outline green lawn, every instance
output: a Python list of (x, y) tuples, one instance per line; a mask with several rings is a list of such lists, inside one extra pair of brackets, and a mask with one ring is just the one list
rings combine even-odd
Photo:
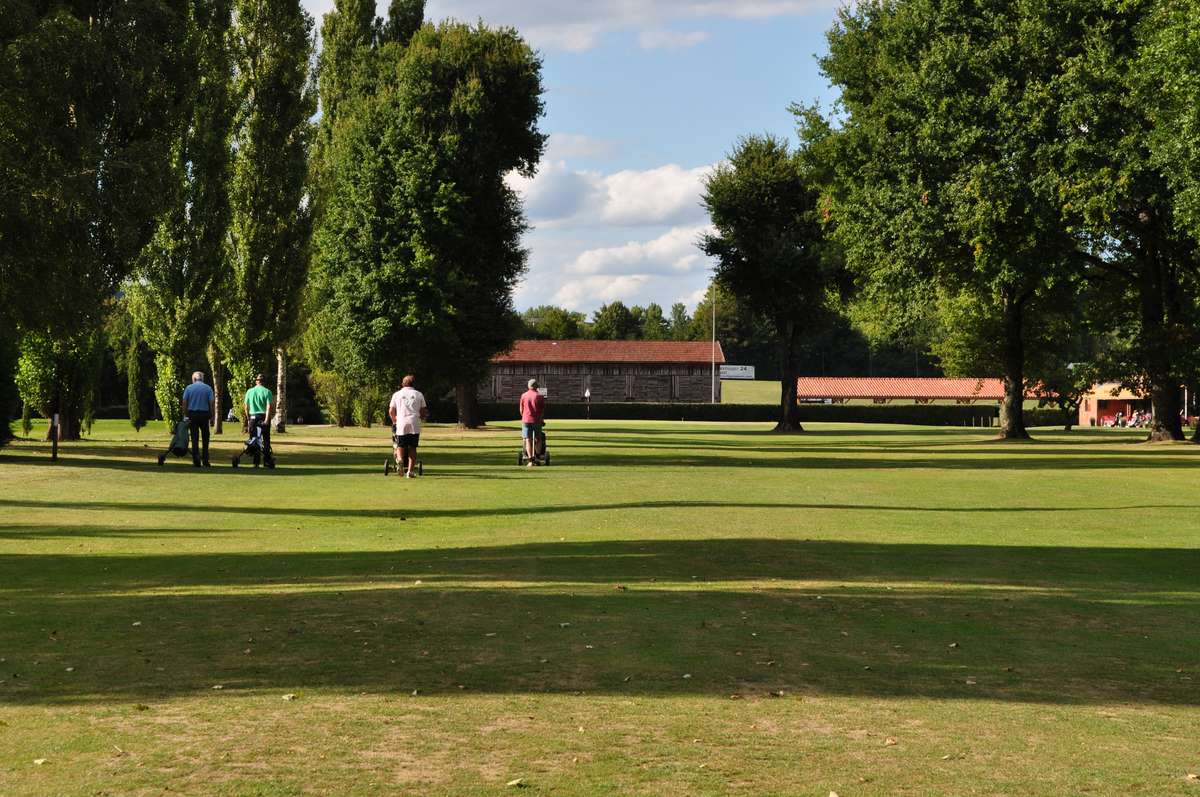
[(721, 380), (721, 395), (722, 403), (735, 404), (779, 404), (781, 387), (779, 381), (753, 380)]
[(221, 441), (212, 470), (196, 471), (182, 460), (153, 464), (165, 433), (104, 421), (87, 443), (66, 445), (56, 467), (43, 443), (21, 441), (0, 452), (0, 795), (247, 795), (504, 794), (518, 778), (528, 793), (611, 795), (1200, 795), (1200, 665), (1200, 447), (1142, 444), (1126, 431), (1043, 432), (1033, 444), (1002, 444), (966, 430), (813, 424), (803, 436), (772, 436), (768, 425), (550, 422), (551, 468), (518, 469), (513, 428), (470, 433), (431, 427), (423, 437), (424, 479), (383, 478), (387, 430), (296, 429), (278, 442), (279, 470), (230, 469), (235, 437)]

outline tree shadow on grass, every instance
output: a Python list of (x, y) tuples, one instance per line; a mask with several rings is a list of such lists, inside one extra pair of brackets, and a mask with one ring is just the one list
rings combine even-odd
[(1200, 550), (904, 545), (729, 539), (573, 543), (346, 553), (268, 553), (131, 556), (0, 556), (5, 611), (0, 624), (0, 705), (110, 700), (145, 700), (210, 691), (331, 689), (395, 694), (577, 692), (655, 696), (681, 694), (766, 696), (771, 693), (1086, 703), (1198, 704), (1195, 619), (1200, 608)]
[[(1138, 447), (1125, 435), (1080, 432), (1079, 445), (1063, 445), (1060, 438), (1030, 445), (996, 445), (967, 430), (876, 430), (864, 426), (862, 431), (822, 431), (800, 436), (782, 437), (766, 432), (722, 428), (689, 435), (686, 430), (570, 427), (549, 440), (555, 467), (592, 467), (653, 470), (700, 467), (746, 467), (806, 471), (904, 469), (979, 470), (1085, 470), (1119, 468), (1192, 468), (1200, 466), (1200, 450), (1193, 447)], [(334, 475), (377, 470), (391, 451), (387, 441), (346, 445), (297, 439), (277, 441), (278, 470), (239, 468), (236, 473), (283, 478)], [(89, 443), (64, 449), (56, 465), (40, 448), (0, 454), (0, 464), (46, 467), (119, 469), (140, 472), (191, 470), (190, 460), (170, 457), (164, 469), (156, 465), (161, 448), (131, 442), (126, 445)], [(495, 439), (431, 441), (421, 452), (432, 474), (479, 478), (488, 470), (513, 472), (517, 440)], [(235, 445), (223, 445), (212, 452), (214, 467), (204, 475), (228, 477), (231, 456), (239, 451)], [(874, 439), (891, 434), (883, 443)]]
[[(1087, 506), (1005, 505), (1001, 506), (923, 505), (848, 503), (737, 501), (731, 500), (660, 500), (596, 503), (497, 505), (463, 508), (390, 508), (314, 507), (89, 501), (49, 501), (37, 499), (5, 499), (0, 499), (0, 506), (16, 509), (97, 511), (104, 512), (159, 512), (245, 514), (261, 517), (282, 517), (347, 518), (412, 520), (446, 518), (533, 516), (549, 516), (572, 513), (642, 510), (656, 512), (665, 509), (775, 510), (787, 513), (802, 511), (825, 511), (960, 514), (1003, 514), (1104, 513), (1155, 510), (1199, 510), (1199, 504), (1175, 503), (1126, 502)], [(23, 522), (11, 526), (0, 524), (0, 536), (21, 537), (21, 529), (43, 529), (40, 525)], [(79, 528), (78, 524), (70, 524), (63, 532), (69, 535), (69, 528)]]

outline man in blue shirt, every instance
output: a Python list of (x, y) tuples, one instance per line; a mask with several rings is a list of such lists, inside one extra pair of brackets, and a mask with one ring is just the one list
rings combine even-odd
[[(204, 381), (204, 372), (197, 371), (192, 374), (192, 383), (184, 390), (181, 402), (181, 408), (189, 420), (193, 463), (195, 467), (210, 467), (209, 458), (209, 449), (210, 433), (209, 426), (214, 398), (213, 390)], [(203, 443), (202, 454), (199, 443), (201, 436)]]

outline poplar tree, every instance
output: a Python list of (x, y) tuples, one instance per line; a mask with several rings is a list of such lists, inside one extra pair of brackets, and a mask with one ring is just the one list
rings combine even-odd
[(229, 275), (225, 246), (231, 218), (228, 201), (232, 113), (230, 44), (231, 0), (191, 0), (188, 45), (189, 60), (195, 65), (179, 90), (186, 98), (190, 112), (179, 131), (172, 153), (174, 188), (154, 235), (143, 253), (127, 290), (142, 339), (154, 353), (157, 377), (155, 395), (163, 417), (171, 428), (181, 419), (180, 397), (207, 346), (217, 319), (218, 303)]
[(235, 75), (234, 165), (230, 196), (234, 216), (229, 237), (233, 284), (224, 304), (218, 338), (234, 378), (233, 396), (248, 387), (255, 371), (264, 371), (273, 354), (278, 364), (277, 417), (279, 431), (285, 430), (288, 348), (297, 331), (308, 270), (312, 212), (307, 202), (307, 159), (313, 131), (310, 119), (316, 111), (316, 94), (311, 71), (313, 22), (297, 0), (235, 0), (236, 19), (233, 40)]
[[(130, 0), (120, 3), (61, 2), (51, 4), (9, 0), (0, 14), (0, 335), (9, 341), (28, 338), (38, 354), (52, 352), (56, 374), (79, 374), (103, 320), (104, 305), (131, 269), (135, 257), (153, 233), (155, 221), (170, 193), (170, 154), (179, 117), (187, 101), (175, 88), (187, 80), (187, 10), (168, 0)], [(66, 377), (53, 380), (54, 393), (46, 397), (43, 410), (62, 415), (64, 436), (76, 436), (92, 384)], [(11, 355), (0, 355), (0, 371), (13, 361)], [(11, 381), (0, 372), (0, 394)]]

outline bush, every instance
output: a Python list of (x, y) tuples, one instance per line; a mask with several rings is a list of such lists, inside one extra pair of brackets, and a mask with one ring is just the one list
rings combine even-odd
[[(806, 422), (881, 423), (939, 426), (993, 426), (998, 415), (998, 408), (986, 405), (843, 405), (801, 404), (800, 421)], [(590, 417), (597, 420), (664, 420), (742, 422), (774, 422), (778, 420), (780, 406), (771, 404), (597, 403), (591, 406)], [(481, 403), (481, 411), (485, 421), (519, 421), (516, 403)], [(577, 403), (550, 404), (547, 419), (573, 420), (588, 417), (586, 405)]]
[(1027, 428), (1040, 427), (1065, 427), (1069, 417), (1072, 425), (1077, 425), (1078, 417), (1077, 413), (1072, 413), (1068, 416), (1062, 409), (1048, 407), (1047, 408), (1027, 409), (1024, 413), (1024, 421)]

